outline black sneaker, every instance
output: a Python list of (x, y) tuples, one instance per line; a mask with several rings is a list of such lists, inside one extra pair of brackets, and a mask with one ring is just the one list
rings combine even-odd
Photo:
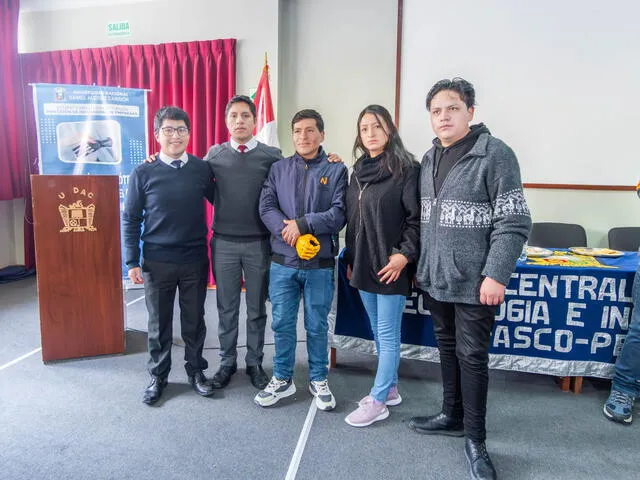
[(296, 393), (296, 389), (295, 385), (291, 379), (277, 379), (274, 375), (271, 379), (267, 386), (255, 396), (254, 401), (256, 404), (262, 407), (267, 407), (273, 405), (279, 401), (280, 399), (288, 397)]

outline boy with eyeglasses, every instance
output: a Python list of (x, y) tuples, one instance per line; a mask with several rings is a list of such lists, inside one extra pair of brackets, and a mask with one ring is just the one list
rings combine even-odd
[(207, 229), (203, 197), (213, 202), (213, 184), (208, 163), (185, 152), (190, 136), (190, 121), (186, 112), (176, 107), (162, 107), (154, 118), (154, 135), (161, 148), (157, 162), (140, 164), (130, 175), (123, 217), (124, 241), (129, 278), (136, 284), (144, 284), (146, 305), (148, 312), (148, 369), (152, 379), (143, 394), (143, 403), (151, 405), (159, 400), (167, 383), (171, 362), (173, 311), (176, 288), (179, 292), (182, 337), (185, 343), (185, 366), (190, 384), (199, 395), (208, 396), (213, 395), (213, 389), (203, 372), (209, 367), (202, 354), (206, 333), (204, 313), (209, 265), (206, 244)]

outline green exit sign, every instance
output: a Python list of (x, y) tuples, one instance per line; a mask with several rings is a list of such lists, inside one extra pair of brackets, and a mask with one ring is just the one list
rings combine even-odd
[(117, 22), (109, 22), (106, 27), (107, 33), (109, 37), (118, 37), (131, 36), (131, 25), (129, 21), (119, 21)]

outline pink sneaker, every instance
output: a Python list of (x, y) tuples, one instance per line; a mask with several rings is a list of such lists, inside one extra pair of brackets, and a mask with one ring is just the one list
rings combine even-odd
[(366, 427), (377, 421), (386, 419), (389, 415), (389, 411), (385, 404), (373, 400), (373, 401), (365, 403), (359, 405), (359, 407), (345, 418), (345, 422), (354, 427)]
[[(402, 402), (402, 398), (399, 393), (397, 385), (395, 385), (389, 390), (385, 404), (385, 405), (390, 406), (397, 406)], [(359, 401), (359, 405), (363, 405), (365, 403), (371, 403), (374, 399), (369, 395)]]
[(397, 385), (393, 385), (389, 390), (385, 404), (388, 406), (396, 406), (402, 403), (402, 398), (399, 393)]

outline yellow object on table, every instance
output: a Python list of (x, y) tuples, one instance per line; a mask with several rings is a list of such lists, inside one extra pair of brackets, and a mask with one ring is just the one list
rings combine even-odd
[(526, 264), (531, 265), (563, 266), (570, 267), (586, 267), (609, 268), (616, 268), (599, 262), (594, 256), (581, 255), (563, 250), (555, 250), (551, 256), (540, 258), (528, 258)]

